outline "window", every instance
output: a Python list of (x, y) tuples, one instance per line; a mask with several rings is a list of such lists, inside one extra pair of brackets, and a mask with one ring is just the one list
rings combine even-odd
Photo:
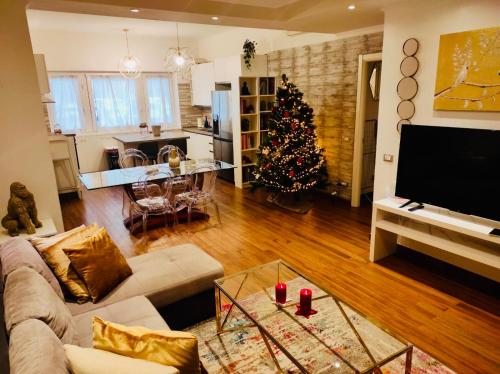
[(134, 80), (126, 79), (118, 73), (60, 73), (52, 72), (49, 77), (50, 81), (51, 91), (56, 103), (50, 110), (52, 124), (58, 124), (64, 132), (92, 133), (103, 132), (115, 132), (135, 130), (141, 122), (146, 122), (150, 125), (158, 124), (165, 128), (181, 128), (177, 120), (178, 110), (173, 104), (177, 102), (176, 93), (172, 88), (173, 82), (169, 74), (161, 73), (147, 73)]
[(146, 92), (148, 105), (149, 123), (152, 124), (172, 124), (173, 120), (171, 102), (172, 104), (170, 89), (170, 82), (168, 78), (160, 76), (148, 76), (146, 79)]
[(54, 76), (50, 78), (50, 87), (52, 96), (55, 102), (53, 109), (53, 114), (55, 118), (55, 123), (64, 133), (80, 131), (84, 125), (84, 119), (80, 94), (80, 90), (78, 78), (77, 76)]
[(101, 128), (120, 128), (138, 125), (140, 121), (137, 93), (136, 81), (116, 76), (92, 76), (90, 79), (92, 87), (92, 95), (94, 107), (95, 123), (97, 129)]

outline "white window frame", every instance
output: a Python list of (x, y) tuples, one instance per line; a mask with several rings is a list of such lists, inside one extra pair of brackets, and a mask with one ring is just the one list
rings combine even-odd
[(141, 75), (142, 85), (142, 89), (144, 102), (145, 114), (143, 122), (149, 122), (149, 112), (147, 95), (148, 95), (147, 89), (147, 85), (146, 80), (150, 77), (164, 77), (169, 80), (172, 114), (172, 123), (166, 123), (162, 124), (162, 129), (166, 130), (173, 129), (181, 129), (180, 120), (180, 109), (178, 95), (177, 82), (174, 74), (168, 73), (144, 73)]
[[(81, 108), (83, 116), (82, 121), (82, 128), (73, 132), (77, 133), (81, 133), (86, 132), (91, 127), (92, 123), (91, 114), (88, 97), (87, 88), (87, 83), (85, 79), (84, 74), (80, 73), (72, 72), (50, 72), (49, 75), (49, 79), (52, 77), (73, 77), (77, 78), (78, 83)], [(53, 127), (56, 123), (55, 113), (53, 105), (48, 105), (48, 111), (51, 129), (54, 130)]]
[[(95, 116), (95, 107), (93, 97), (91, 78), (98, 76), (122, 76), (117, 72), (91, 72), (71, 71), (69, 72), (57, 71), (48, 72), (49, 77), (62, 76), (73, 76), (78, 78), (83, 116), (83, 125), (81, 129), (76, 131), (77, 134), (98, 134), (127, 133), (138, 131), (138, 126), (134, 125), (116, 128), (98, 128)], [(140, 77), (136, 79), (136, 91), (139, 115), (140, 122), (149, 122), (149, 110), (148, 105), (146, 77), (164, 77), (169, 79), (171, 99), (172, 115), (173, 122), (169, 124), (162, 124), (162, 129), (166, 130), (177, 129), (181, 129), (179, 99), (177, 85), (177, 80), (175, 74), (160, 72), (149, 72), (142, 73)], [(53, 109), (49, 104), (49, 116), (51, 125), (55, 123), (55, 114)]]
[[(88, 96), (91, 110), (92, 122), (92, 132), (99, 133), (110, 133), (129, 132), (138, 129), (138, 125), (131, 124), (127, 126), (118, 127), (114, 128), (98, 128), (95, 112), (96, 113), (93, 96), (92, 81), (91, 83), (92, 78), (97, 77), (119, 77), (125, 79), (127, 79), (122, 77), (120, 73), (86, 73), (85, 76), (87, 84)], [(138, 108), (139, 116), (139, 122), (145, 122), (144, 117), (145, 112), (143, 91), (141, 88), (142, 82), (139, 77), (136, 81), (136, 96)]]

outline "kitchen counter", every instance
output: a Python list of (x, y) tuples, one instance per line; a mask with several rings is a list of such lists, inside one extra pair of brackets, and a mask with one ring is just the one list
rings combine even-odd
[(143, 135), (139, 133), (123, 134), (113, 136), (114, 139), (119, 141), (124, 144), (133, 143), (138, 143), (155, 142), (172, 140), (177, 139), (188, 139), (190, 136), (181, 130), (170, 130), (166, 131), (162, 131), (160, 136), (155, 136), (151, 133), (146, 134), (148, 135)]
[(189, 127), (185, 127), (184, 126), (183, 131), (192, 133), (204, 135), (208, 136), (212, 136), (213, 132), (213, 129), (211, 128), (207, 128)]

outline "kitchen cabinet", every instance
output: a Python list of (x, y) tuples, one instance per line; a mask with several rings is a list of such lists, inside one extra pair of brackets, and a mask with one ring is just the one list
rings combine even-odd
[(213, 139), (211, 135), (205, 135), (193, 133), (190, 132), (187, 141), (187, 157), (191, 159), (214, 159), (213, 150)]
[(78, 175), (78, 164), (75, 145), (75, 136), (51, 135), (49, 138), (49, 147), (56, 177), (56, 180), (59, 194), (71, 192), (77, 192), (81, 199), (81, 188)]
[(47, 71), (46, 66), (45, 59), (43, 54), (34, 54), (34, 58), (38, 81), (41, 95), (49, 94), (50, 92), (50, 88)]
[(193, 65), (191, 69), (191, 82), (192, 104), (194, 106), (211, 106), (211, 93), (215, 87), (214, 67), (213, 63), (205, 63), (201, 64)]

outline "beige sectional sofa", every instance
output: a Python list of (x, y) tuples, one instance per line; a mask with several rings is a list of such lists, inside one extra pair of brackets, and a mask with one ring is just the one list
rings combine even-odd
[[(92, 341), (91, 320), (93, 316), (98, 316), (106, 320), (131, 326), (136, 325), (143, 326), (153, 329), (168, 329), (170, 328), (157, 310), (196, 295), (209, 292), (213, 289), (213, 281), (223, 275), (223, 268), (218, 262), (193, 244), (184, 244), (126, 259), (134, 273), (108, 295), (98, 303), (75, 304), (62, 299), (52, 274), (35, 249), (24, 239), (14, 238), (0, 246), (1, 267), (4, 284), (3, 302), (5, 311), (5, 331), (10, 337), (9, 356), (11, 373), (45, 373), (41, 368), (48, 363), (35, 361), (54, 360), (53, 355), (36, 355), (37, 345), (41, 342), (59, 342), (52, 348), (59, 353), (63, 344), (72, 341), (83, 347), (91, 347)], [(32, 336), (20, 338), (23, 330), (46, 335), (37, 337)], [(50, 329), (46, 329), (37, 322), (25, 322), (31, 320), (43, 321)], [(59, 371), (52, 369), (50, 374), (67, 373), (67, 369)], [(53, 336), (46, 336), (51, 329), (59, 339), (54, 340)], [(26, 324), (33, 324), (33, 328), (27, 328)], [(26, 339), (26, 344), (19, 343)]]

